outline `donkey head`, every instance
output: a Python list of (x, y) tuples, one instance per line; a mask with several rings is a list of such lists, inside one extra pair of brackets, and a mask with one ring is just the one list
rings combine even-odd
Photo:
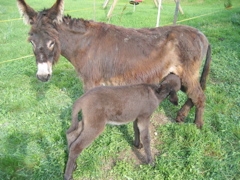
[(62, 21), (63, 14), (64, 4), (63, 0), (57, 0), (55, 4), (51, 8), (47, 9), (37, 12), (32, 8), (23, 0), (17, 0), (17, 3), (20, 13), (23, 17), (25, 23), (31, 25), (31, 28), (29, 32), (29, 36), (28, 41), (33, 45), (33, 51), (35, 56), (38, 69), (36, 74), (38, 79), (45, 82), (49, 80), (52, 74), (52, 65), (58, 61), (61, 51), (59, 39), (57, 30), (58, 26)]

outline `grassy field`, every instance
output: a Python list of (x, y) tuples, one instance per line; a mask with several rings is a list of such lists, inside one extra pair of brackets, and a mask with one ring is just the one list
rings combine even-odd
[[(180, 106), (175, 107), (165, 100), (154, 114), (151, 120), (151, 146), (154, 155), (155, 167), (145, 165), (142, 159), (145, 154), (132, 146), (133, 133), (132, 124), (124, 126), (107, 126), (103, 134), (88, 148), (78, 157), (78, 168), (74, 173), (74, 179), (96, 179), (133, 180), (137, 179), (172, 180), (194, 179), (199, 180), (205, 179), (220, 180), (240, 180), (240, 48), (240, 0), (232, 0), (232, 9), (224, 9), (224, 2), (220, 0), (182, 0), (181, 3), (184, 13), (179, 15), (177, 24), (185, 24), (198, 28), (208, 37), (212, 47), (212, 61), (210, 74), (208, 80), (206, 94), (207, 99), (204, 117), (205, 124), (202, 130), (197, 129), (193, 123), (194, 115), (193, 109), (183, 125), (172, 122), (178, 110), (185, 100), (185, 95), (179, 91)], [(15, 1), (1, 1), (0, 6), (0, 180), (39, 180), (43, 179), (52, 180), (62, 179), (67, 156), (67, 150), (65, 133), (70, 124), (71, 108), (72, 103), (83, 93), (82, 83), (78, 78), (72, 65), (63, 56), (53, 70), (53, 77), (48, 83), (39, 82), (35, 76), (36, 66), (31, 46), (26, 40), (29, 26), (24, 25), (19, 16)], [(128, 27), (155, 27), (156, 23), (157, 10), (152, 0), (145, 0), (133, 11), (133, 7), (125, 0), (119, 0), (111, 19), (105, 18), (110, 6), (109, 4), (106, 9), (102, 9), (103, 0), (87, 1), (66, 0), (65, 5), (65, 14), (69, 14), (74, 17), (81, 17)], [(175, 6), (173, 0), (163, 0), (160, 25), (172, 24)], [(29, 4), (37, 10), (52, 6), (55, 0), (27, 0)]]

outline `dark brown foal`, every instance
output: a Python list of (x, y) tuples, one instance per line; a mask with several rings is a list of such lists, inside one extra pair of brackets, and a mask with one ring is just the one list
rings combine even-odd
[[(73, 106), (72, 119), (72, 124), (67, 133), (68, 146), (69, 150), (69, 155), (64, 177), (67, 180), (71, 179), (73, 171), (76, 166), (76, 160), (79, 154), (95, 139), (102, 133), (107, 123), (108, 124), (119, 125), (134, 121), (134, 126), (135, 136), (134, 145), (140, 149), (143, 145), (146, 155), (146, 161), (150, 164), (153, 162), (151, 154), (150, 145), (149, 126), (150, 118), (152, 114), (161, 102), (163, 100), (168, 96), (170, 96), (170, 101), (175, 104), (179, 103), (176, 93), (181, 87), (180, 77), (170, 73), (164, 80), (160, 85), (161, 86), (147, 84), (143, 84), (124, 86), (103, 86), (94, 88), (87, 92), (76, 101)], [(78, 122), (78, 115), (79, 111), (82, 111), (82, 121)]]

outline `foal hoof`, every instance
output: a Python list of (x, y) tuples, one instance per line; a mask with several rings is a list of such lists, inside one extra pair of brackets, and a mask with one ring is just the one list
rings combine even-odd
[(154, 167), (155, 167), (155, 163), (151, 160), (147, 162), (148, 165)]
[(142, 143), (137, 143), (139, 144), (134, 143), (133, 144), (137, 149), (141, 149), (143, 147)]
[(73, 179), (72, 175), (71, 177), (68, 177), (64, 175), (64, 180), (73, 180)]

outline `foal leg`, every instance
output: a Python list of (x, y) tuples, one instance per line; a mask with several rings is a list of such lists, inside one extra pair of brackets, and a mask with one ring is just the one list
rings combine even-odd
[(70, 145), (69, 150), (69, 154), (67, 163), (65, 171), (64, 178), (65, 180), (69, 180), (72, 179), (72, 174), (75, 169), (76, 165), (76, 160), (78, 156), (82, 151), (83, 150), (90, 145), (93, 140), (103, 131), (105, 126), (105, 122), (103, 120), (102, 122), (104, 123), (91, 124), (90, 125), (85, 123), (83, 127), (82, 127), (83, 129), (80, 134), (72, 144)]
[(69, 132), (67, 130), (67, 134), (66, 137), (67, 135), (68, 148), (70, 148), (71, 144), (76, 140), (81, 133), (83, 129), (82, 126), (83, 128), (83, 121), (80, 121), (78, 124), (78, 128), (76, 130)]
[(152, 159), (150, 147), (150, 142), (149, 127), (150, 117), (148, 118), (138, 118), (137, 125), (139, 129), (141, 140), (143, 144), (144, 150), (146, 154), (147, 157), (146, 158), (148, 164), (152, 164), (153, 160)]
[(137, 118), (134, 122), (134, 127), (133, 125), (134, 129), (134, 136), (135, 138), (133, 143), (136, 148), (141, 149), (143, 146), (140, 140), (140, 134), (139, 129), (137, 123), (138, 125), (138, 120)]

